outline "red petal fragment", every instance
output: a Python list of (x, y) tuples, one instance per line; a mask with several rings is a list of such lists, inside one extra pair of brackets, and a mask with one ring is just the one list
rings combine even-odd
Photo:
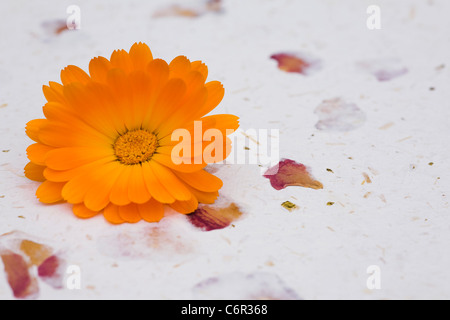
[(41, 279), (45, 282), (53, 287), (53, 288), (58, 289), (63, 288), (64, 268), (65, 263), (62, 259), (55, 255), (52, 255), (45, 260), (38, 268), (38, 274)]
[(187, 215), (188, 221), (196, 227), (201, 229), (205, 231), (209, 231), (218, 229), (222, 229), (230, 225), (231, 223), (242, 215), (242, 213), (237, 206), (232, 202), (228, 207), (216, 208), (212, 206), (203, 206), (198, 208), (191, 214)]
[(315, 189), (323, 189), (323, 184), (313, 178), (309, 172), (308, 168), (302, 164), (289, 159), (282, 159), (278, 164), (270, 168), (265, 172), (264, 177), (268, 178), (271, 184), (274, 189), (279, 190), (286, 188), (288, 186), (298, 186), (310, 188)]
[(278, 53), (273, 55), (269, 58), (276, 60), (278, 63), (278, 68), (286, 72), (295, 73), (299, 73), (305, 75), (309, 75), (314, 69), (318, 69), (320, 66), (320, 61), (312, 58), (300, 53)]
[(7, 280), (13, 292), (15, 298), (35, 298), (39, 291), (36, 279), (32, 277), (29, 273), (28, 267), (26, 262), (22, 256), (18, 254), (11, 252), (7, 252), (1, 255), (1, 257), (4, 265), (4, 269), (7, 276)]

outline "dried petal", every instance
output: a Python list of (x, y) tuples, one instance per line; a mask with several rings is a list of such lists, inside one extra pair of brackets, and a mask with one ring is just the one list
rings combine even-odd
[(30, 275), (27, 264), (23, 257), (21, 255), (8, 251), (3, 253), (2, 253), (1, 257), (4, 265), (4, 269), (7, 276), (7, 280), (13, 292), (15, 298), (33, 298), (37, 295), (39, 290), (38, 288), (36, 279)]
[(195, 226), (205, 231), (209, 231), (218, 229), (222, 229), (230, 225), (231, 223), (242, 215), (242, 213), (237, 206), (233, 202), (226, 207), (218, 208), (211, 206), (204, 206), (200, 207), (192, 213), (187, 216), (189, 221)]
[(37, 243), (30, 240), (22, 240), (20, 246), (20, 250), (26, 254), (30, 259), (31, 264), (34, 265), (39, 265), (52, 254), (52, 249), (48, 246)]
[(320, 60), (305, 55), (301, 53), (278, 53), (273, 55), (269, 58), (276, 60), (278, 63), (278, 68), (284, 71), (294, 73), (299, 73), (304, 75), (308, 75), (312, 73), (312, 71), (316, 70), (320, 68)]
[(64, 260), (54, 254), (41, 263), (38, 268), (38, 274), (41, 279), (45, 282), (53, 287), (53, 288), (58, 289), (63, 287), (64, 269), (65, 264)]
[(264, 177), (268, 178), (271, 184), (274, 189), (279, 190), (286, 188), (288, 186), (300, 186), (315, 189), (322, 189), (323, 187), (322, 183), (314, 179), (309, 172), (308, 168), (302, 164), (289, 159), (283, 159), (275, 166), (270, 168), (265, 172)]

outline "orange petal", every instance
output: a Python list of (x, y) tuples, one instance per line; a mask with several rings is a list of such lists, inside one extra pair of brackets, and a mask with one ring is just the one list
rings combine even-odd
[(204, 124), (208, 124), (210, 121), (214, 121), (214, 125), (213, 126), (209, 125), (206, 125), (207, 128), (215, 128), (220, 130), (226, 133), (226, 130), (235, 130), (240, 127), (239, 126), (239, 117), (236, 116), (231, 114), (216, 114), (218, 115), (213, 115), (204, 117), (200, 119)]
[(89, 72), (92, 79), (94, 81), (102, 83), (106, 83), (107, 81), (107, 74), (109, 70), (113, 67), (108, 59), (100, 56), (95, 58), (94, 58), (90, 61), (89, 66)]
[(42, 143), (55, 147), (97, 147), (100, 145), (110, 144), (110, 140), (106, 137), (93, 130), (86, 130), (76, 125), (76, 121), (70, 125), (53, 121), (41, 127), (39, 134), (39, 138)]
[[(210, 129), (216, 129), (220, 131), (223, 137), (225, 137), (239, 127), (238, 117), (232, 115), (224, 114), (222, 115), (214, 115), (201, 118), (201, 132), (200, 134), (195, 131), (199, 130), (195, 127), (194, 122), (188, 127), (184, 128), (189, 132), (189, 137), (191, 137), (191, 155), (183, 155), (174, 160), (182, 160), (182, 164), (197, 164), (200, 160), (205, 168), (207, 163), (215, 162), (219, 162), (226, 158), (231, 151), (231, 139), (223, 139), (223, 146), (222, 155), (217, 154), (212, 160), (209, 158), (209, 154), (205, 154), (205, 148), (216, 150), (216, 143), (203, 139), (205, 133)], [(159, 140), (160, 147), (158, 149), (158, 154), (154, 156), (154, 160), (158, 161), (175, 170), (180, 171), (191, 172), (196, 170), (189, 170), (189, 166), (179, 166), (180, 170), (172, 157), (172, 146), (182, 142), (172, 141), (172, 134), (171, 134)], [(203, 158), (204, 154), (208, 157)], [(176, 153), (174, 156), (178, 156)]]
[(47, 100), (47, 101), (52, 102), (65, 103), (65, 99), (63, 93), (63, 87), (61, 84), (54, 82), (49, 82), (49, 86), (43, 86), (43, 91), (44, 95)]
[(173, 203), (169, 204), (170, 207), (176, 211), (183, 214), (188, 214), (193, 212), (197, 209), (198, 205), (198, 203), (197, 199), (193, 196), (189, 200), (185, 201), (176, 201)]
[(84, 84), (91, 80), (90, 79), (89, 75), (85, 73), (82, 69), (78, 67), (73, 65), (69, 65), (61, 71), (61, 80), (63, 84), (63, 85), (67, 85), (71, 83), (78, 82)]
[(125, 166), (121, 166), (122, 173), (117, 178), (116, 182), (112, 188), (110, 195), (110, 200), (113, 204), (117, 205), (121, 205), (121, 206), (129, 204), (131, 202), (128, 195), (128, 189), (129, 181), (131, 177), (131, 166)]
[[(77, 117), (81, 119), (89, 126), (107, 137), (112, 138), (116, 137), (117, 133), (113, 123), (107, 120), (112, 116), (103, 108), (104, 104), (99, 104), (99, 100), (105, 98), (105, 99), (109, 98), (103, 96), (109, 92), (106, 90), (100, 90), (103, 88), (101, 84), (97, 84), (93, 83), (86, 86), (76, 83), (72, 83), (64, 87), (64, 95), (67, 99), (68, 103), (75, 113)], [(127, 85), (123, 84), (124, 89), (119, 93), (123, 93), (128, 88)], [(113, 101), (111, 97), (109, 101)]]
[(125, 128), (132, 129), (137, 129), (133, 127), (134, 122), (133, 120), (135, 116), (133, 110), (130, 110), (130, 106), (132, 105), (132, 88), (127, 75), (123, 69), (115, 68), (108, 71), (108, 84), (113, 94), (114, 98), (114, 108), (113, 112), (120, 116)]
[[(131, 84), (128, 84), (128, 80), (124, 79), (127, 83), (123, 85), (122, 89), (112, 89), (109, 84), (89, 83), (85, 88), (88, 94), (89, 99), (86, 103), (85, 108), (85, 113), (96, 122), (92, 126), (96, 128), (100, 127), (102, 131), (110, 137), (115, 137), (118, 132), (124, 132), (126, 128), (126, 124), (121, 113), (120, 104), (125, 98), (125, 102), (129, 101), (132, 93), (126, 90), (132, 90)], [(122, 76), (123, 72), (120, 72), (120, 76)], [(118, 93), (121, 97), (117, 97)]]
[(163, 204), (159, 202), (154, 199), (151, 199), (151, 200), (143, 204), (138, 205), (138, 207), (139, 213), (142, 218), (143, 219), (148, 222), (157, 222), (161, 220), (164, 216), (164, 208)]
[(120, 224), (124, 222), (126, 221), (120, 217), (119, 212), (119, 208), (118, 206), (111, 203), (104, 209), (104, 216), (107, 221), (114, 224)]
[(208, 92), (208, 98), (206, 102), (202, 108), (198, 110), (198, 115), (199, 117), (203, 116), (211, 111), (218, 106), (218, 105), (222, 100), (224, 96), (224, 89), (222, 84), (218, 81), (212, 81), (207, 83), (206, 82), (205, 86)]
[(181, 201), (189, 200), (192, 196), (191, 192), (187, 189), (184, 183), (177, 178), (177, 177), (171, 170), (155, 161), (150, 161), (149, 163), (155, 175), (159, 181), (172, 196), (177, 200), (183, 200)]
[[(86, 143), (85, 137), (88, 136), (88, 140), (101, 141), (105, 141), (109, 144), (109, 139), (115, 139), (118, 129), (123, 128), (123, 119), (122, 126), (115, 126), (118, 121), (111, 120), (121, 117), (104, 105), (113, 105), (112, 98), (108, 99), (104, 91), (91, 89), (94, 85), (102, 86), (93, 82), (90, 86), (73, 90), (75, 86), (71, 85), (71, 89), (67, 89), (75, 99), (69, 99), (71, 104), (64, 105), (56, 102), (48, 102), (43, 108), (44, 114), (49, 121), (39, 132), (39, 139), (44, 139), (58, 146), (70, 146), (73, 141), (82, 141)], [(48, 131), (56, 130), (57, 134)], [(73, 105), (78, 105), (77, 109), (74, 109)], [(79, 103), (74, 101), (79, 99)], [(77, 90), (81, 94), (77, 94)]]
[(163, 86), (168, 79), (169, 78), (170, 70), (169, 66), (166, 61), (165, 61), (161, 59), (155, 59), (148, 63), (148, 64), (146, 68), (147, 73), (151, 76), (151, 78), (155, 80), (154, 82), (157, 83), (161, 83)]
[(195, 197), (198, 201), (200, 203), (207, 204), (211, 204), (215, 202), (219, 195), (219, 193), (218, 191), (212, 192), (205, 192), (192, 188), (188, 186), (188, 187), (191, 192)]
[(76, 121), (80, 122), (80, 120), (76, 114), (75, 110), (74, 110), (68, 105), (67, 101), (63, 103), (55, 101), (49, 101), (44, 105), (43, 110), (44, 115), (48, 120), (53, 121), (59, 121), (63, 122), (72, 123)]
[(71, 147), (54, 149), (46, 153), (45, 164), (49, 167), (56, 170), (66, 170), (74, 168), (97, 160), (104, 159), (109, 159), (114, 162), (115, 158), (112, 148), (105, 147), (99, 146), (98, 148), (90, 147)]
[[(202, 132), (202, 136), (198, 139), (195, 135), (195, 123), (196, 122), (192, 121), (180, 129), (185, 129), (189, 131), (192, 144), (196, 141), (201, 141), (204, 143), (209, 144), (209, 141), (202, 141), (204, 133), (209, 129), (217, 129), (221, 131), (224, 136), (233, 132), (239, 127), (239, 117), (229, 114), (218, 114), (216, 115), (206, 116), (202, 118), (195, 120), (197, 121), (201, 121)], [(164, 136), (160, 135), (159, 142), (160, 146), (171, 146), (175, 145), (179, 143), (178, 141), (172, 141), (172, 132)]]
[(150, 98), (148, 104), (148, 109), (142, 121), (142, 126), (145, 128), (149, 128), (149, 124), (153, 117), (153, 113), (157, 106), (155, 105), (156, 101), (160, 94), (162, 89), (165, 87), (169, 77), (169, 66), (164, 60), (160, 59), (153, 59), (147, 66), (146, 71), (149, 76), (151, 80), (151, 87), (149, 90)]
[(123, 70), (125, 73), (129, 73), (132, 69), (133, 64), (131, 59), (128, 53), (124, 50), (115, 50), (112, 54), (110, 60), (113, 67)]
[[(197, 120), (217, 107), (223, 98), (224, 94), (224, 89), (222, 85), (219, 81), (211, 81), (204, 85), (201, 91), (197, 86), (196, 90), (191, 90), (186, 93), (186, 98), (180, 104), (177, 111), (169, 120), (165, 128), (173, 130), (176, 128), (184, 127), (185, 124)], [(191, 71), (185, 80), (187, 84), (193, 83), (198, 86), (200, 81), (203, 77), (200, 73)], [(172, 132), (170, 131), (164, 130), (162, 137), (163, 137)], [(202, 80), (202, 86), (204, 81)]]
[(207, 100), (208, 93), (204, 85), (203, 75), (196, 71), (190, 71), (185, 80), (187, 87), (184, 97), (180, 100), (178, 105), (173, 109), (173, 113), (160, 126), (158, 131), (160, 137), (164, 137), (167, 135), (172, 133), (174, 129), (184, 127), (188, 123), (197, 119), (198, 109), (201, 109)]
[(104, 165), (112, 160), (105, 158), (87, 164), (82, 166), (76, 167), (72, 169), (66, 170), (56, 170), (46, 167), (43, 172), (45, 179), (56, 182), (61, 182), (68, 181), (73, 178), (79, 175), (85, 174), (85, 173), (96, 169), (100, 165)]
[(43, 174), (43, 170), (47, 167), (38, 165), (32, 162), (30, 162), (25, 166), (24, 170), (25, 176), (31, 180), (41, 182), (46, 180)]
[(27, 155), (29, 160), (35, 163), (35, 164), (44, 166), (45, 164), (45, 159), (47, 155), (49, 152), (54, 150), (54, 148), (40, 143), (36, 143), (31, 145), (26, 149)]
[(191, 69), (191, 64), (189, 60), (184, 56), (178, 56), (171, 61), (169, 65), (170, 71), (170, 78), (183, 78)]
[(48, 120), (46, 119), (36, 119), (29, 121), (26, 125), (26, 133), (28, 137), (37, 142), (40, 142), (38, 137), (39, 131), (42, 126), (48, 122)]
[(44, 203), (54, 203), (63, 200), (63, 198), (61, 194), (63, 188), (65, 184), (64, 182), (52, 182), (47, 180), (42, 183), (38, 188), (36, 192), (36, 195), (39, 200)]
[[(100, 186), (102, 181), (103, 174), (107, 174), (110, 169), (111, 171), (114, 167), (114, 164), (96, 164), (96, 166), (89, 167), (89, 170), (84, 170), (79, 174), (69, 180), (64, 187), (62, 191), (62, 195), (65, 200), (70, 203), (74, 204), (83, 202), (88, 192), (95, 192), (90, 190), (92, 186), (100, 181)], [(98, 207), (98, 203), (105, 200), (104, 198), (100, 198), (93, 201), (95, 207), (89, 208), (95, 211), (99, 211)], [(100, 197), (103, 195), (100, 191)]]
[(174, 172), (180, 179), (192, 187), (201, 191), (208, 192), (214, 192), (218, 190), (222, 187), (223, 183), (221, 179), (209, 173), (204, 170), (201, 170), (196, 172), (190, 173), (177, 172), (177, 171)]
[(175, 201), (175, 199), (164, 186), (159, 180), (156, 175), (150, 164), (153, 160), (148, 162), (142, 163), (143, 176), (147, 187), (149, 192), (153, 198), (162, 203), (171, 203)]
[(122, 166), (116, 162), (110, 162), (101, 166), (91, 175), (92, 181), (91, 185), (88, 187), (89, 189), (85, 196), (84, 201), (85, 206), (91, 210), (99, 211), (105, 208), (110, 202), (110, 197), (111, 191), (123, 169), (123, 166)]
[(168, 153), (162, 153), (154, 154), (151, 159), (171, 169), (176, 171), (189, 173), (190, 172), (195, 172), (204, 168), (207, 166), (207, 163), (197, 164), (193, 164), (191, 160), (191, 164), (185, 163), (175, 164), (172, 159), (170, 152)]
[(208, 69), (206, 65), (200, 61), (193, 61), (191, 64), (191, 70), (193, 71), (197, 71), (201, 73), (203, 76), (205, 81), (207, 79), (208, 73)]
[(153, 109), (151, 119), (149, 119), (148, 126), (149, 131), (156, 132), (158, 127), (163, 123), (175, 112), (176, 108), (179, 104), (183, 97), (186, 91), (186, 85), (183, 80), (179, 79), (170, 79), (167, 83), (161, 92), (155, 103), (156, 108)]
[(151, 106), (155, 99), (155, 95), (153, 91), (154, 87), (151, 79), (149, 75), (143, 71), (134, 71), (130, 73), (127, 81), (129, 82), (132, 93), (132, 97), (128, 112), (132, 113), (131, 121), (132, 122), (129, 128), (144, 128), (143, 124), (144, 120), (151, 111)]
[(90, 185), (89, 181), (86, 181), (89, 177), (88, 173), (83, 175), (79, 175), (65, 183), (64, 187), (62, 189), (61, 193), (64, 200), (70, 203), (74, 204), (83, 202), (85, 196)]
[(74, 204), (73, 207), (73, 211), (74, 213), (77, 217), (87, 219), (85, 218), (90, 218), (98, 214), (100, 212), (91, 210), (88, 208), (82, 203), (78, 204)]
[(133, 65), (135, 70), (143, 70), (146, 66), (153, 58), (150, 48), (145, 44), (140, 42), (138, 43), (133, 44), (129, 52), (129, 55), (133, 63)]
[(131, 203), (130, 204), (123, 206), (119, 206), (118, 209), (119, 216), (125, 221), (131, 223), (135, 223), (141, 220), (142, 219), (139, 212), (138, 208), (138, 204)]
[(151, 196), (147, 188), (144, 180), (144, 176), (142, 167), (138, 165), (132, 165), (130, 168), (130, 177), (128, 183), (128, 197), (132, 203), (142, 204), (150, 200)]

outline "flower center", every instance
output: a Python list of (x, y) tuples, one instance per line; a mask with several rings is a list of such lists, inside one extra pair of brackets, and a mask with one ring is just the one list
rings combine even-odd
[(130, 131), (118, 137), (114, 144), (114, 148), (115, 154), (121, 163), (128, 165), (132, 165), (148, 161), (152, 156), (158, 146), (157, 138), (154, 134), (144, 130), (139, 129), (139, 130)]

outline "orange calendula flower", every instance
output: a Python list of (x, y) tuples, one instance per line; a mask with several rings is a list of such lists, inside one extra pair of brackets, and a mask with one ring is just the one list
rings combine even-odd
[[(220, 179), (204, 170), (208, 163), (222, 161), (231, 151), (231, 140), (226, 136), (239, 127), (237, 116), (224, 114), (205, 116), (219, 104), (225, 92), (219, 81), (206, 82), (208, 69), (201, 61), (190, 62), (185, 56), (178, 56), (168, 64), (164, 60), (154, 59), (148, 46), (142, 43), (135, 43), (129, 51), (117, 50), (112, 53), (110, 60), (99, 56), (90, 61), (88, 74), (72, 64), (61, 71), (61, 83), (51, 82), (42, 88), (47, 101), (43, 109), (45, 119), (36, 119), (27, 123), (26, 134), (36, 142), (27, 148), (27, 154), (30, 161), (25, 168), (25, 174), (29, 179), (42, 182), (35, 193), (42, 203), (54, 203), (65, 201), (73, 205), (73, 213), (80, 218), (89, 218), (101, 213), (110, 223), (136, 222), (142, 219), (149, 222), (159, 221), (164, 215), (165, 205), (183, 214), (194, 212), (200, 203), (214, 203), (222, 184)], [(179, 154), (179, 135), (173, 140), (173, 133), (181, 129), (194, 137)], [(209, 130), (223, 134), (224, 139), (197, 139)], [(202, 156), (206, 149), (211, 150), (211, 143), (215, 143), (215, 158)]]

